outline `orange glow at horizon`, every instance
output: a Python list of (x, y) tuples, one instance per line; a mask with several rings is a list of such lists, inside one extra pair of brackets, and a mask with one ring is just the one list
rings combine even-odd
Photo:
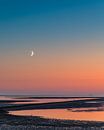
[(0, 75), (0, 86), (1, 90), (6, 89), (14, 90), (31, 91), (48, 91), (60, 91), (58, 90), (65, 92), (69, 91), (74, 92), (74, 91), (89, 92), (100, 92), (104, 91), (104, 63), (103, 57), (102, 53), (98, 53), (88, 54), (86, 53), (82, 55), (78, 52), (74, 53), (70, 51), (70, 54), (64, 55), (65, 51), (62, 55), (62, 53), (57, 53), (50, 55), (46, 56), (47, 54), (42, 55), (38, 57), (34, 57), (34, 59), (26, 56), (24, 57), (17, 56), (16, 58), (12, 57), (11, 59), (7, 60), (7, 56), (4, 60), (1, 61), (3, 62), (0, 66), (0, 73), (3, 75)]

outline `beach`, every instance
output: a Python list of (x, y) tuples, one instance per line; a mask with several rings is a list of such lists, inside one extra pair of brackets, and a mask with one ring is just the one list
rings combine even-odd
[[(83, 99), (81, 99), (70, 101), (53, 102), (47, 103), (40, 103), (36, 104), (32, 103), (33, 104), (28, 104), (28, 102), (25, 104), (15, 104), (12, 102), (25, 102), (25, 100), (24, 99), (20, 100), (17, 99), (13, 100), (4, 101), (5, 106), (0, 105), (0, 130), (28, 130), (26, 129), (31, 130), (102, 130), (104, 126), (104, 122), (102, 121), (97, 121), (79, 120), (74, 120), (58, 119), (54, 119), (56, 118), (51, 119), (40, 116), (30, 116), (24, 115), (26, 116), (18, 115), (14, 115), (9, 112), (10, 111), (14, 111), (31, 110), (43, 110), (52, 109), (50, 110), (57, 109), (72, 109), (72, 110), (76, 108), (79, 110), (79, 108), (90, 108), (91, 106), (91, 110), (89, 109), (86, 111), (99, 111), (99, 109), (96, 109), (92, 110), (92, 106), (94, 109), (95, 107), (97, 108), (101, 107), (102, 103), (101, 103), (104, 99), (103, 97), (98, 97), (94, 98), (90, 98), (82, 100)], [(11, 104), (7, 105), (9, 104), (7, 103), (13, 103)], [(3, 103), (3, 100), (0, 101)], [(101, 111), (103, 111), (102, 109)], [(90, 103), (91, 102), (93, 103)]]

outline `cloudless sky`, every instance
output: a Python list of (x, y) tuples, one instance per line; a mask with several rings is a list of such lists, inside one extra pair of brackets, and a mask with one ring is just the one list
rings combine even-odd
[[(25, 94), (48, 95), (64, 95), (79, 96), (96, 95), (100, 96), (103, 95), (104, 89), (104, 0), (0, 0), (0, 90), (1, 94)], [(35, 50), (35, 54), (32, 58), (30, 55), (32, 50)]]

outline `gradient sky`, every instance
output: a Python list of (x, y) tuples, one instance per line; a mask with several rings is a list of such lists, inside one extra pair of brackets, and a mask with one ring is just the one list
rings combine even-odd
[[(47, 95), (82, 96), (87, 96), (91, 95), (96, 96), (102, 96), (104, 92), (104, 0), (0, 0), (0, 94), (24, 94)], [(35, 54), (32, 58), (30, 55), (32, 49), (35, 49)]]

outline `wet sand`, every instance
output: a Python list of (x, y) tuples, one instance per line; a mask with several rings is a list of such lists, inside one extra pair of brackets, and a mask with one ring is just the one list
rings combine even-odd
[(11, 106), (5, 106), (1, 108), (4, 110), (9, 111), (24, 110), (40, 109), (63, 109), (78, 108), (91, 108), (95, 107), (93, 108), (98, 107), (96, 108), (101, 107), (102, 107), (102, 101), (104, 101), (104, 98), (97, 98), (93, 99), (88, 99), (82, 100), (68, 101), (56, 102), (44, 103), (40, 103), (36, 104), (38, 103), (24, 104), (20, 104), (16, 105), (14, 104)]
[(50, 119), (46, 119), (41, 117), (29, 116), (17, 116), (11, 115), (7, 113), (8, 114), (1, 114), (0, 117), (0, 122), (2, 122), (2, 124), (17, 126), (20, 125), (27, 126), (31, 125), (30, 126), (32, 125), (37, 126), (47, 126), (62, 127), (89, 127), (87, 126), (92, 127), (102, 127), (104, 126), (104, 122), (92, 121), (86, 121), (70, 120), (66, 120)]

